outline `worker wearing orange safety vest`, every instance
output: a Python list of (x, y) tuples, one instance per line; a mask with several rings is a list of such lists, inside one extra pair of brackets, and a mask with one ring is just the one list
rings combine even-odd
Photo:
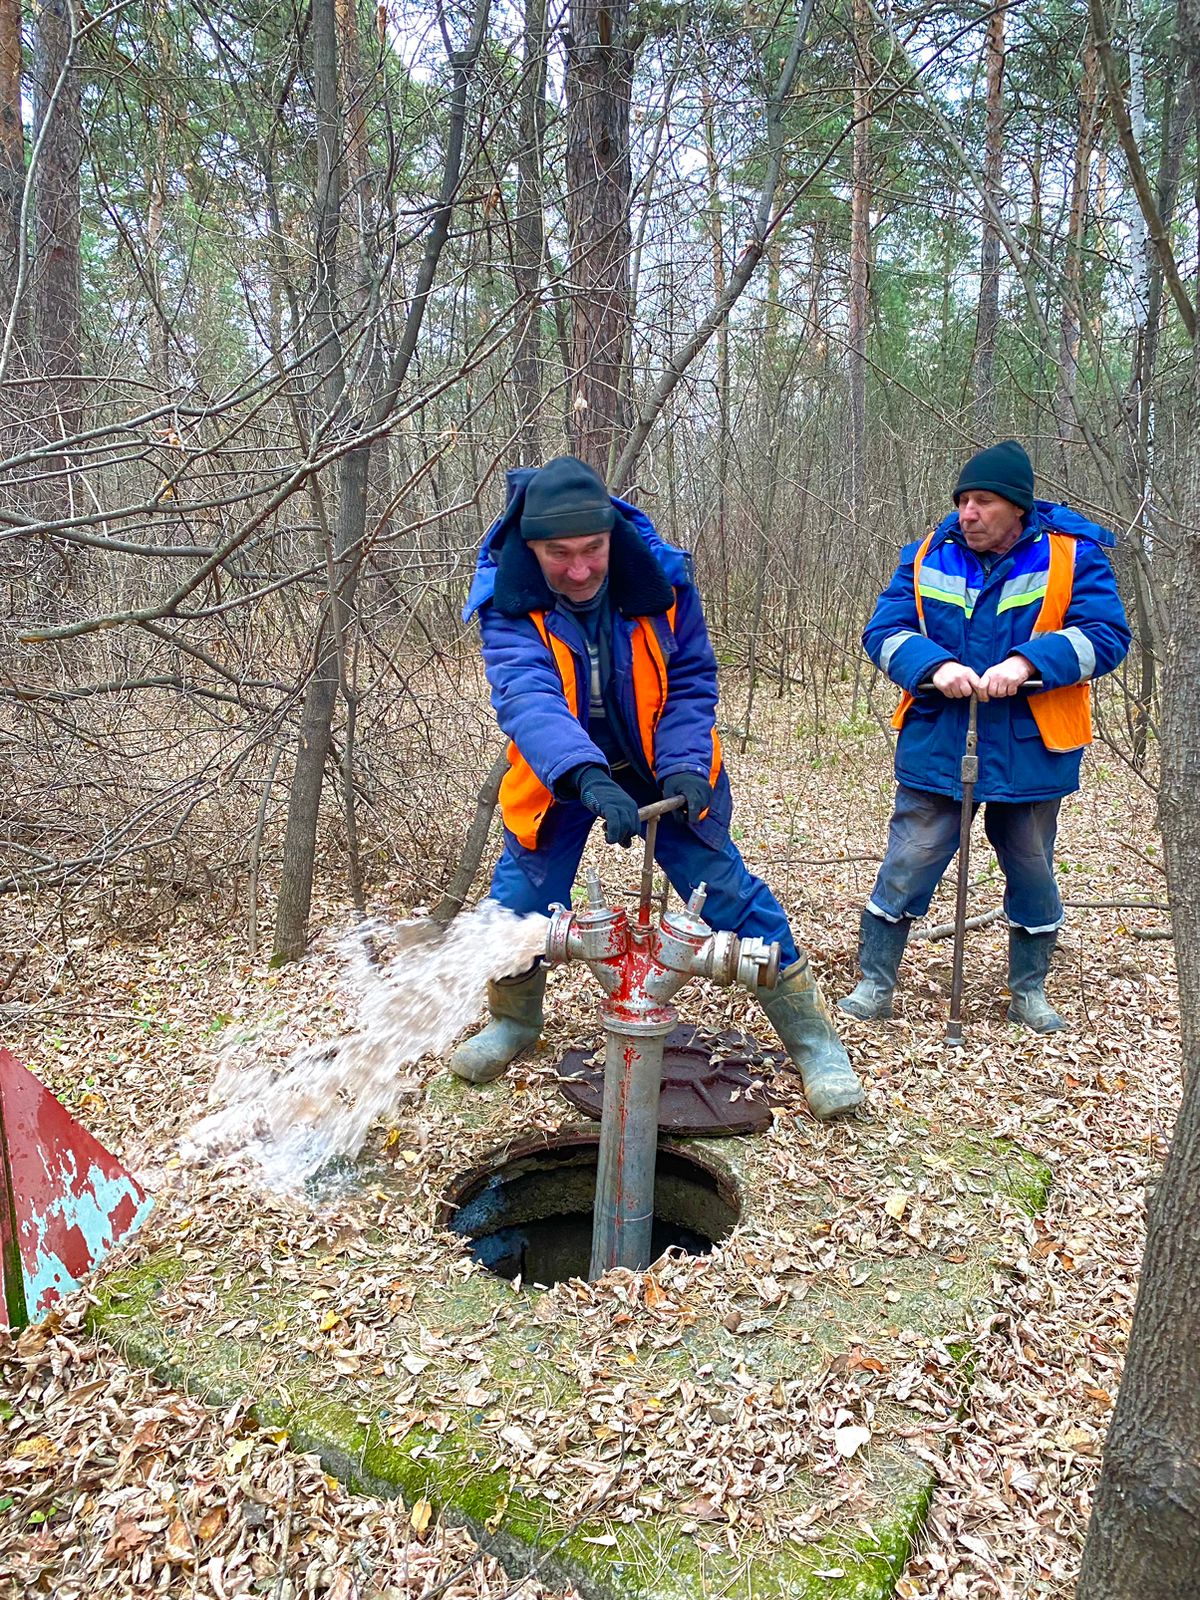
[[(701, 881), (708, 885), (704, 916), (714, 928), (781, 943), (781, 982), (762, 1004), (802, 1075), (810, 1108), (822, 1119), (848, 1112), (862, 1100), (862, 1090), (783, 910), (765, 883), (749, 872), (730, 836), (731, 794), (716, 728), (717, 669), (688, 555), (662, 540), (642, 511), (611, 496), (600, 477), (581, 460), (569, 456), (509, 474), (509, 504), (485, 537), (463, 618), (478, 617), (493, 709), (510, 742), (500, 798), (505, 844), (490, 887), (492, 897), (516, 913), (546, 912), (552, 903), (567, 903), (589, 832), (599, 816), (609, 842), (626, 846), (641, 830), (637, 809), (661, 798), (682, 797), (683, 808), (660, 817), (655, 854), (677, 892), (687, 898)], [(540, 962), (532, 971), (489, 985), (490, 1022), (451, 1053), (451, 1069), (470, 1082), (490, 1081), (539, 1035), (546, 973)]]
[[(962, 793), (960, 776), (971, 695), (977, 698), (979, 774), (973, 797), (985, 806), (984, 825), (1006, 879), (1004, 907), (1009, 923), (1009, 1018), (1043, 1033), (1066, 1026), (1044, 997), (1044, 984), (1063, 914), (1052, 867), (1060, 798), (1078, 788), (1082, 752), (1092, 740), (1089, 682), (1120, 664), (1131, 637), (1106, 550), (1115, 536), (1064, 506), (1035, 500), (1033, 467), (1023, 446), (1011, 439), (979, 452), (962, 469), (953, 494), (956, 510), (922, 540), (908, 546), (864, 633), (863, 644), (874, 663), (905, 691), (892, 723), (899, 730), (895, 766), (898, 787), (885, 858), (862, 918), (859, 957), (863, 981), (839, 1004), (845, 1013), (865, 1020), (890, 1016), (897, 973), (913, 919), (926, 914), (934, 890), (958, 847)], [(1041, 680), (1038, 690), (1021, 692), (1030, 678)]]

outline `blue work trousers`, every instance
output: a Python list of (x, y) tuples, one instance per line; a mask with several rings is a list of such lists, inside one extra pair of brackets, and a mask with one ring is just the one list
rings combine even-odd
[[(951, 797), (899, 785), (890, 826), (887, 851), (866, 909), (892, 922), (926, 915), (936, 886), (957, 851), (960, 843), (961, 803)], [(1025, 803), (987, 802), (984, 807), (984, 832), (994, 848), (1005, 879), (1004, 912), (1010, 924), (1038, 934), (1054, 931), (1063, 922), (1063, 910), (1053, 871), (1053, 853), (1060, 799)]]
[[(713, 929), (780, 943), (782, 971), (797, 960), (799, 952), (784, 911), (766, 884), (748, 870), (735, 844), (725, 831), (721, 845), (708, 842), (671, 812), (658, 818), (655, 857), (678, 894), (686, 900), (701, 881), (708, 886), (702, 917)], [(517, 914), (547, 913), (552, 903), (570, 904), (571, 891), (589, 832), (598, 818), (578, 801), (556, 802), (543, 821), (536, 851), (525, 851), (506, 830), (503, 851), (495, 870), (490, 891), (492, 898)], [(641, 785), (624, 783), (640, 806), (658, 798), (657, 791), (637, 792)]]

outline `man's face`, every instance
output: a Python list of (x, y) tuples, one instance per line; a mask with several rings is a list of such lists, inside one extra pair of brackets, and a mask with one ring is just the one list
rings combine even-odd
[(957, 507), (961, 531), (972, 552), (1003, 554), (1015, 544), (1022, 531), (1024, 513), (1020, 507), (996, 493), (982, 490), (967, 490), (960, 495)]
[(606, 532), (553, 539), (532, 541), (531, 546), (550, 588), (575, 603), (583, 603), (593, 598), (599, 591), (608, 572), (610, 544), (610, 535)]

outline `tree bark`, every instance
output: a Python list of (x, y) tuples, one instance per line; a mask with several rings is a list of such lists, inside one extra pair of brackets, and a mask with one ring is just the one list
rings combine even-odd
[(1060, 345), (1056, 411), (1063, 482), (1071, 489), (1072, 446), (1079, 435), (1076, 400), (1081, 324), (1081, 301), (1083, 281), (1083, 259), (1088, 213), (1087, 203), (1092, 151), (1096, 136), (1097, 66), (1094, 45), (1085, 48), (1079, 100), (1079, 122), (1073, 163), (1060, 318)]
[[(1076, 1600), (1191, 1600), (1200, 1568), (1200, 1236), (1200, 900), (1200, 701), (1200, 532), (1187, 512), (1174, 520), (1162, 702), (1162, 770), (1160, 812), (1178, 975), (1184, 1095), (1168, 1158), (1149, 1205), (1146, 1246), (1121, 1387), (1105, 1446), (1104, 1461), (1087, 1537)], [(1189, 427), (1178, 503), (1189, 511), (1200, 491), (1200, 349), (1193, 306), (1191, 327)], [(1193, 87), (1200, 88), (1200, 0), (1179, 0), (1179, 27)]]
[[(311, 33), (313, 96), (315, 109), (317, 165), (313, 215), (314, 265), (311, 326), (320, 380), (324, 430), (336, 431), (345, 400), (345, 369), (337, 321), (338, 297), (338, 239), (341, 222), (343, 156), (338, 98), (338, 33), (337, 0), (313, 0)], [(329, 749), (337, 690), (337, 626), (331, 612), (343, 603), (336, 580), (330, 587), (327, 617), (317, 640), (313, 670), (305, 692), (289, 801), (274, 932), (273, 962), (291, 960), (306, 947), (320, 801)], [(339, 555), (335, 544), (331, 562), (336, 575)], [(350, 506), (339, 507), (338, 526)], [(366, 470), (362, 470), (364, 515)], [(351, 463), (360, 452), (354, 452), (344, 460)]]
[(1006, 8), (998, 4), (989, 18), (986, 48), (986, 129), (984, 175), (986, 201), (981, 250), (980, 282), (972, 378), (973, 426), (977, 441), (991, 440), (996, 425), (995, 356), (999, 315), (1000, 262), (1001, 238), (992, 216), (1002, 206), (1004, 117), (1003, 90)]
[(869, 13), (864, 0), (854, 0), (855, 59), (849, 288), (848, 341), (850, 444), (850, 503), (855, 543), (867, 527), (868, 509), (866, 502), (868, 277), (870, 249), (870, 127)]
[[(1161, 818), (1177, 960), (1185, 1089), (1168, 1159), (1150, 1204), (1146, 1247), (1121, 1387), (1109, 1432), (1084, 1555), (1077, 1600), (1192, 1600), (1200, 1567), (1200, 927), (1200, 716), (1195, 687), (1200, 678), (1200, 534), (1178, 522), (1174, 531), (1178, 540), (1163, 690)], [(1200, 448), (1200, 385), (1194, 381), (1191, 464), (1185, 491), (1200, 494)]]
[[(312, 0), (312, 47), (318, 159), (314, 213), (315, 273), (312, 320), (320, 367), (325, 431), (329, 435), (364, 422), (372, 428), (391, 413), (414, 356), (441, 254), (446, 242), (462, 166), (468, 83), (486, 33), (490, 0), (477, 0), (469, 42), (463, 51), (454, 50), (445, 34), (453, 80), (440, 191), (403, 328), (384, 380), (369, 374), (362, 399), (368, 415), (357, 422), (348, 416), (346, 372), (338, 329), (339, 296), (337, 258), (341, 213), (342, 124), (338, 104), (338, 0)], [(273, 961), (298, 957), (306, 946), (320, 803), (340, 676), (346, 672), (347, 642), (363, 545), (372, 444), (370, 437), (340, 458), (327, 609), (314, 651), (314, 669), (305, 693), (296, 763), (291, 787), (276, 917)], [(379, 340), (377, 326), (366, 337)]]
[[(722, 303), (727, 291), (726, 249), (723, 205), (720, 187), (720, 166), (716, 146), (713, 96), (706, 69), (701, 68), (701, 101), (708, 182), (708, 218), (712, 262), (714, 302)], [(731, 382), (728, 321), (724, 318), (717, 330), (717, 428), (715, 537), (724, 568), (727, 572), (727, 549), (728, 487), (730, 452), (730, 400)]]
[(572, 444), (574, 453), (607, 477), (618, 437), (623, 433), (621, 366), (630, 317), (629, 286), (631, 168), (629, 130), (634, 55), (629, 0), (571, 0), (571, 38), (568, 47), (566, 177), (572, 299)]
[(543, 209), (543, 149), (545, 128), (546, 40), (546, 0), (526, 0), (524, 23), (516, 207), (513, 229), (514, 256), (513, 271), (520, 310), (516, 336), (513, 376), (517, 413), (517, 463), (536, 466), (542, 459), (540, 412), (543, 384), (540, 283), (545, 244)]
[(0, 0), (0, 294), (5, 318), (17, 291), (20, 257), (22, 198), (25, 174), (24, 130), (21, 112), (22, 22), (21, 0)]
[(74, 0), (46, 0), (38, 11), (35, 33), (34, 94), (34, 137), (43, 139), (34, 175), (35, 233), (33, 287), (37, 343), (56, 435), (67, 438), (79, 430), (81, 418), (81, 379), (80, 168), (82, 141), (79, 77), (72, 55), (75, 31)]

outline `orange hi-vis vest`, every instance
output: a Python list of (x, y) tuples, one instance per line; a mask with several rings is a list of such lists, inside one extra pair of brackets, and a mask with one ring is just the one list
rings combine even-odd
[[(651, 617), (637, 617), (632, 635), (632, 675), (640, 743), (649, 770), (654, 773), (654, 736), (667, 699), (667, 670), (663, 649)], [(555, 798), (550, 790), (538, 777), (511, 739), (507, 751), (509, 767), (501, 783), (499, 797), (504, 825), (526, 849), (535, 849), (540, 825)], [(580, 695), (574, 657), (569, 646), (546, 628), (544, 610), (528, 613), (554, 660), (562, 683), (566, 704), (572, 716), (579, 719)], [(709, 781), (715, 784), (722, 760), (720, 741), (714, 727), (712, 735), (713, 752)], [(676, 607), (672, 605), (665, 616), (673, 632)]]
[[(1084, 682), (1029, 694), (1028, 703), (1045, 747), (1053, 753), (1068, 753), (1092, 743), (1090, 683)], [(1048, 531), (1049, 561), (1046, 592), (1032, 628), (1032, 636), (1061, 630), (1071, 601), (1077, 543), (1073, 537)], [(924, 604), (921, 588), (921, 567), (934, 536), (932, 531), (923, 541), (915, 556), (913, 574), (915, 601), (921, 632), (927, 635)], [(892, 719), (893, 728), (900, 730), (915, 697), (906, 689)]]

